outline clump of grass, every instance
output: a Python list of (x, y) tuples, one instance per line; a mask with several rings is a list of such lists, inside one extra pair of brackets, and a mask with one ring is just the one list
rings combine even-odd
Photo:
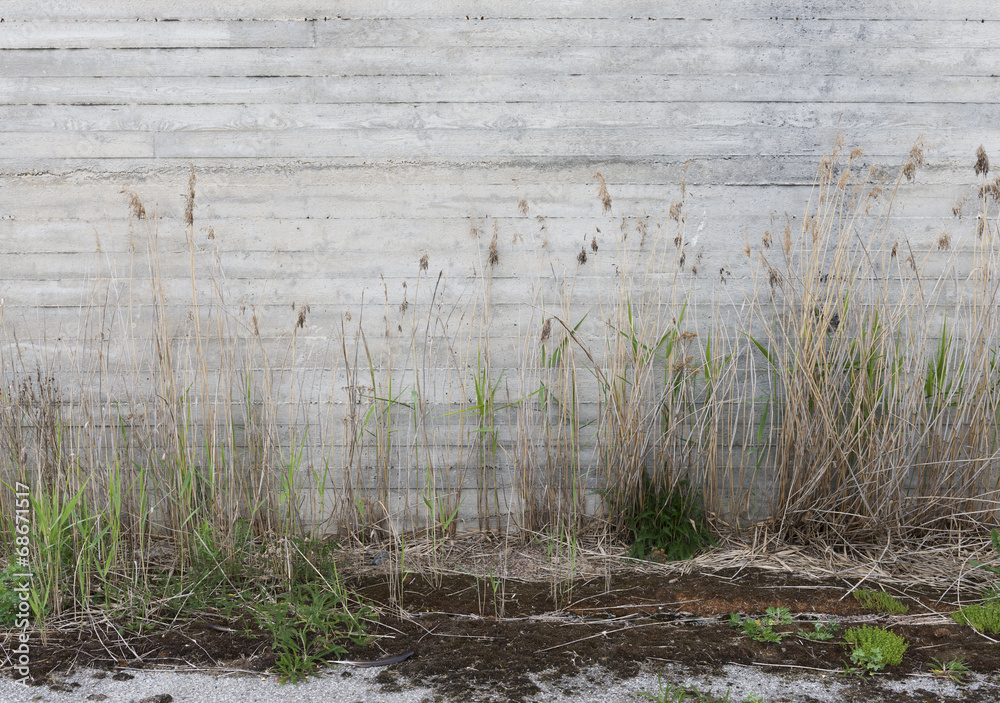
[(314, 673), (331, 658), (340, 658), (347, 652), (344, 643), (364, 644), (366, 640), (366, 621), (375, 619), (375, 611), (348, 591), (339, 577), (328, 545), (312, 545), (307, 542), (296, 544), (293, 562), (293, 578), (286, 592), (278, 594), (273, 601), (264, 603), (257, 610), (257, 622), (272, 635), (272, 648), (277, 656), (275, 666), (284, 682), (295, 683)]
[(647, 476), (644, 483), (644, 492), (631, 508), (619, 508), (631, 533), (633, 544), (628, 556), (659, 561), (674, 561), (690, 559), (701, 550), (714, 544), (715, 540), (709, 529), (700, 496), (692, 489), (687, 481), (681, 481), (670, 490), (655, 488), (651, 479)]
[(146, 593), (148, 600), (156, 603), (135, 626), (125, 628), (134, 631), (155, 629), (167, 621), (184, 620), (197, 613), (217, 613), (235, 628), (253, 626), (269, 634), (271, 648), (276, 655), (275, 668), (282, 682), (296, 683), (317, 672), (327, 661), (342, 657), (347, 643), (365, 644), (369, 623), (377, 620), (374, 609), (348, 589), (339, 573), (335, 558), (340, 549), (336, 542), (308, 539), (283, 540), (270, 548), (274, 555), (253, 542), (248, 532), (240, 532), (240, 547), (232, 554), (223, 553), (219, 533), (204, 521), (197, 529), (198, 545), (192, 554), (188, 570), (181, 578), (160, 575)]
[(880, 671), (886, 666), (900, 665), (903, 655), (910, 645), (903, 638), (883, 628), (867, 626), (849, 628), (845, 633), (844, 639), (852, 648), (851, 660), (854, 665), (870, 673)]
[(899, 615), (906, 614), (909, 608), (893, 596), (883, 591), (877, 591), (869, 589), (860, 589), (854, 591), (852, 595), (859, 604), (863, 607), (881, 613), (893, 615)]
[(956, 683), (960, 684), (964, 683), (964, 676), (969, 670), (964, 662), (964, 658), (960, 658), (946, 661), (942, 661), (933, 657), (931, 658), (932, 666), (928, 668), (932, 674), (937, 678), (947, 678)]
[(653, 693), (642, 691), (636, 693), (640, 696), (646, 698), (657, 703), (683, 703), (687, 698), (686, 690), (681, 686), (675, 686), (668, 683), (665, 686), (658, 676), (657, 679), (657, 691)]
[[(993, 379), (998, 329), (993, 303), (997, 282), (997, 262), (990, 244), (996, 233), (988, 225), (964, 244), (980, 272), (965, 281), (964, 301), (945, 326), (931, 323), (944, 305), (943, 283), (927, 271), (932, 256), (898, 240), (891, 225), (892, 206), (899, 192), (924, 163), (922, 144), (918, 141), (894, 184), (872, 168), (861, 166), (857, 150), (844, 159), (840, 142), (820, 166), (814, 192), (798, 235), (786, 236), (784, 245), (776, 248), (772, 237), (762, 239), (758, 271), (748, 295), (755, 297), (758, 319), (746, 332), (771, 380), (760, 400), (764, 406), (760, 437), (774, 437), (760, 449), (775, 472), (773, 507), (782, 537), (809, 540), (834, 533), (846, 542), (866, 541), (895, 525), (907, 532), (960, 521), (966, 529), (977, 523), (962, 516), (993, 514), (988, 499), (996, 492), (982, 458), (996, 452), (995, 418), (1000, 407), (1000, 389)], [(983, 194), (979, 221), (993, 222), (994, 204)], [(956, 265), (954, 256), (944, 263), (946, 272)], [(950, 248), (959, 247), (958, 237), (949, 237)]]
[[(723, 696), (718, 696), (707, 693), (694, 688), (686, 688), (682, 686), (676, 686), (668, 683), (664, 684), (658, 675), (657, 680), (657, 691), (653, 693), (640, 691), (636, 694), (657, 703), (685, 703), (689, 701), (697, 701), (701, 703), (729, 703), (730, 697), (730, 690)], [(744, 703), (765, 703), (763, 699), (758, 697), (752, 693), (747, 696)]]
[(960, 625), (969, 625), (979, 632), (993, 634), (1000, 633), (1000, 600), (991, 599), (981, 604), (975, 604), (963, 607), (951, 614), (952, 619)]

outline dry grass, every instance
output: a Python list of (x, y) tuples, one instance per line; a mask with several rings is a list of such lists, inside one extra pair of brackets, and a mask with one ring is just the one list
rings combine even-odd
[[(420, 532), (439, 545), (463, 522), (485, 529), (544, 531), (555, 540), (555, 555), (574, 570), (584, 528), (608, 535), (620, 526), (616, 510), (641, 502), (644, 477), (665, 488), (687, 478), (700, 490), (718, 529), (748, 530), (764, 524), (779, 539), (867, 549), (960, 542), (996, 520), (998, 436), (997, 207), (1000, 191), (984, 150), (977, 153), (977, 217), (961, 233), (941, 232), (937, 250), (914, 251), (892, 220), (893, 201), (924, 163), (919, 143), (893, 183), (838, 148), (822, 162), (801, 228), (780, 221), (745, 246), (747, 276), (732, 274), (736, 261), (723, 260), (712, 300), (692, 294), (693, 270), (710, 268), (690, 246), (684, 181), (664, 223), (616, 213), (607, 181), (597, 173), (597, 197), (605, 218), (574, 247), (566, 271), (552, 265), (544, 220), (539, 220), (537, 279), (524, 302), (517, 348), (501, 347), (493, 335), (494, 277), (509, 276), (499, 224), (473, 223), (478, 255), (475, 277), (454, 282), (433, 270), (434, 253), (421, 254), (412, 286), (357, 305), (343, 313), (324, 374), (297, 369), (299, 335), (313, 312), (300, 300), (274, 341), (263, 341), (261, 307), (232, 307), (218, 266), (194, 246), (195, 182), (193, 168), (186, 197), (190, 311), (179, 319), (164, 289), (156, 218), (133, 192), (125, 191), (135, 246), (127, 274), (104, 271), (84, 312), (73, 370), (49, 369), (21, 338), (12, 338), (1, 361), (0, 470), (4, 482), (25, 481), (53, 508), (34, 547), (44, 561), (59, 554), (128, 578), (146, 578), (132, 555), (160, 535), (191, 551), (206, 532), (224, 546), (238, 529), (285, 537), (326, 530), (394, 541), (397, 561), (406, 557), (402, 539)], [(83, 568), (69, 589), (81, 603), (93, 598), (90, 577)], [(10, 491), (0, 497), (6, 521), (12, 513)], [(57, 589), (45, 596), (55, 611), (61, 604)], [(510, 247), (528, 246), (515, 234)]]

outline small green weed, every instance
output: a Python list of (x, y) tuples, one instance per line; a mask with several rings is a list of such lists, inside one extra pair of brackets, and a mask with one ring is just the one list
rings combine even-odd
[(932, 657), (930, 661), (934, 664), (929, 669), (934, 676), (938, 678), (947, 678), (959, 684), (964, 683), (964, 675), (968, 672), (968, 668), (964, 663), (964, 658), (955, 659), (944, 662)]
[(646, 698), (657, 703), (683, 703), (688, 697), (684, 688), (679, 686), (676, 687), (669, 684), (664, 685), (658, 675), (657, 678), (657, 685), (658, 689), (656, 693), (642, 692), (638, 692), (639, 696)]
[(952, 618), (959, 624), (972, 626), (976, 630), (982, 633), (1000, 633), (1000, 600), (989, 600), (983, 603), (966, 606), (951, 614)]
[(851, 662), (861, 670), (870, 673), (874, 673), (881, 670), (886, 666), (898, 665), (902, 661), (902, 657), (909, 645), (903, 638), (882, 628), (863, 626), (848, 629), (843, 639), (852, 646)]
[(161, 602), (155, 614), (158, 620), (174, 619), (193, 612), (214, 612), (231, 623), (255, 624), (269, 634), (276, 660), (274, 667), (283, 682), (298, 682), (312, 674), (330, 658), (337, 658), (347, 651), (344, 646), (347, 642), (363, 643), (366, 623), (375, 619), (375, 612), (346, 588), (338, 573), (334, 557), (339, 547), (335, 542), (293, 538), (288, 541), (289, 555), (280, 565), (279, 578), (272, 584), (263, 584), (254, 577), (269, 557), (252, 543), (248, 532), (235, 535), (227, 550), (222, 547), (219, 535), (212, 528), (199, 526), (196, 530), (188, 570), (182, 575), (168, 574), (164, 581), (154, 580), (148, 600)]
[[(686, 689), (680, 686), (664, 685), (658, 675), (657, 680), (658, 689), (657, 693), (638, 692), (639, 696), (646, 698), (657, 703), (684, 703), (688, 701), (694, 701), (698, 703), (729, 703), (731, 694), (728, 690), (724, 698), (692, 689)], [(746, 703), (764, 703), (763, 699), (752, 698), (753, 694), (746, 699)]]
[(844, 668), (840, 675), (845, 676), (850, 676), (863, 677), (867, 672), (866, 670), (858, 667), (849, 665), (845, 662)]
[(880, 648), (866, 648), (864, 649), (853, 649), (851, 656), (851, 661), (856, 667), (850, 671), (854, 673), (860, 672), (860, 676), (866, 673), (874, 673), (884, 668), (886, 664), (884, 656)]
[(271, 633), (274, 650), (277, 656), (275, 666), (284, 682), (298, 682), (324, 664), (328, 657), (345, 655), (347, 649), (340, 643), (347, 640), (357, 643), (364, 642), (364, 630), (361, 621), (367, 610), (352, 612), (346, 607), (343, 593), (329, 591), (315, 583), (294, 589), (275, 603), (261, 607), (260, 625)]
[(779, 642), (790, 633), (775, 633), (772, 626), (789, 624), (793, 621), (787, 608), (777, 607), (769, 607), (765, 612), (765, 616), (759, 619), (741, 618), (737, 613), (730, 613), (729, 626), (738, 629), (742, 629), (743, 635), (760, 642)]
[(19, 597), (17, 593), (14, 589), (17, 585), (16, 580), (14, 575), (19, 572), (17, 567), (12, 563), (0, 571), (0, 627), (8, 628), (14, 626), (19, 602)]
[(782, 607), (768, 607), (765, 612), (765, 617), (761, 620), (762, 624), (769, 625), (790, 624), (792, 620), (789, 609)]
[(630, 510), (621, 511), (635, 541), (629, 555), (634, 558), (673, 561), (690, 559), (701, 549), (716, 544), (707, 524), (700, 494), (693, 491), (687, 481), (681, 481), (670, 491), (656, 490), (647, 474), (644, 478), (643, 498)]
[(835, 638), (839, 629), (835, 623), (829, 622), (817, 622), (813, 624), (815, 629), (811, 632), (800, 629), (796, 632), (798, 636), (808, 640), (821, 642), (831, 640)]
[(882, 613), (893, 615), (901, 615), (908, 613), (908, 607), (891, 595), (883, 591), (879, 591), (867, 589), (853, 591), (853, 597), (865, 608)]
[(292, 569), (292, 580), (287, 592), (260, 606), (257, 617), (258, 623), (271, 634), (276, 660), (275, 667), (284, 682), (297, 683), (323, 665), (328, 658), (342, 656), (347, 651), (343, 644), (346, 640), (360, 645), (366, 640), (365, 621), (374, 618), (375, 613), (367, 604), (356, 602), (344, 587), (338, 575), (332, 553), (337, 545), (306, 540), (294, 540), (296, 555)]

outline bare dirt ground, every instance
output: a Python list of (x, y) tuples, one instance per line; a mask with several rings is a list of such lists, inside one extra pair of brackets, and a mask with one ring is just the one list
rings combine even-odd
[[(573, 692), (576, 681), (594, 679), (594, 670), (621, 681), (657, 670), (700, 677), (725, 676), (727, 668), (737, 664), (762, 672), (840, 681), (838, 700), (870, 700), (871, 679), (842, 675), (850, 657), (841, 637), (821, 643), (799, 635), (819, 622), (834, 622), (843, 630), (855, 624), (875, 624), (890, 628), (911, 643), (902, 663), (881, 674), (879, 701), (948, 700), (949, 696), (908, 685), (894, 695), (885, 682), (932, 682), (934, 661), (962, 660), (971, 672), (985, 675), (988, 683), (1000, 668), (1000, 644), (949, 618), (959, 602), (975, 598), (978, 583), (960, 579), (964, 561), (949, 553), (931, 552), (889, 562), (846, 557), (807, 548), (737, 546), (682, 564), (657, 565), (624, 560), (601, 549), (578, 552), (559, 574), (546, 567), (552, 559), (537, 546), (515, 548), (487, 537), (449, 543), (433, 564), (408, 555), (413, 571), (393, 569), (394, 555), (372, 566), (377, 547), (346, 553), (343, 572), (349, 585), (379, 609), (379, 621), (369, 645), (351, 647), (347, 659), (365, 661), (412, 651), (407, 660), (380, 669), (373, 680), (385, 694), (415, 686), (433, 690), (437, 700), (526, 701), (543, 693), (543, 684)], [(57, 673), (80, 665), (104, 670), (111, 678), (124, 667), (209, 668), (264, 672), (275, 663), (265, 634), (249, 623), (205, 620), (122, 641), (112, 622), (52, 633), (45, 646), (33, 649), (32, 676), (40, 683), (53, 682)], [(779, 642), (756, 642), (728, 625), (730, 613), (759, 618), (768, 607), (788, 608), (794, 622), (773, 628), (787, 635)], [(879, 615), (861, 607), (849, 593), (858, 587), (887, 589), (910, 607), (902, 616)], [(958, 690), (956, 701), (996, 701), (1000, 688), (988, 685)], [(334, 674), (349, 679), (357, 670), (342, 668)]]

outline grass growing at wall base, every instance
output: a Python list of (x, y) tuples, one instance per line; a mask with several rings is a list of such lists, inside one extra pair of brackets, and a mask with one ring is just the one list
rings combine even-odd
[(717, 543), (710, 531), (706, 520), (701, 497), (684, 479), (671, 489), (657, 489), (647, 475), (643, 480), (644, 490), (638, 501), (628, 507), (618, 507), (617, 511), (623, 516), (633, 542), (629, 555), (634, 558), (664, 561), (674, 561), (690, 559), (700, 551)]
[[(183, 252), (158, 242), (160, 221), (132, 203), (128, 237), (129, 276), (102, 266), (67, 356), (95, 362), (57, 365), (61, 351), (0, 320), (0, 483), (31, 486), (36, 617), (124, 606), (140, 612), (166, 588), (148, 564), (151, 544), (163, 538), (180, 557), (176, 579), (194, 578), (214, 592), (239, 575), (248, 533), (256, 544), (293, 544), (316, 525), (400, 545), (407, 534), (429, 529), (445, 536), (467, 519), (484, 527), (544, 529), (566, 549), (552, 553), (575, 565), (577, 533), (596, 510), (587, 495), (602, 492), (601, 524), (626, 529), (637, 558), (686, 559), (714, 542), (706, 517), (740, 527), (767, 519), (784, 539), (866, 546), (891, 532), (894, 547), (911, 538), (948, 540), (996, 521), (1000, 326), (995, 304), (1000, 288), (1000, 182), (977, 163), (977, 211), (931, 245), (909, 240), (892, 219), (892, 204), (924, 161), (918, 144), (894, 183), (839, 144), (821, 166), (799, 227), (749, 234), (743, 251), (703, 253), (686, 231), (685, 182), (664, 223), (613, 209), (612, 186), (595, 173), (601, 208), (588, 247), (561, 261), (541, 217), (536, 248), (508, 249), (498, 219), (488, 240), (471, 227), (480, 263), (467, 275), (420, 287), (438, 252), (415, 259), (410, 287), (394, 293), (383, 279), (384, 302), (353, 298), (336, 310), (332, 336), (304, 348), (315, 304), (244, 295), (233, 305), (216, 239), (193, 224), (194, 177), (191, 173)], [(506, 349), (490, 308), (495, 289), (517, 277), (504, 264), (517, 256), (538, 260), (538, 276), (525, 300), (506, 300), (518, 309), (516, 340)], [(707, 310), (691, 291), (714, 273), (731, 306)], [(11, 532), (12, 491), (0, 492), (0, 526)], [(325, 343), (334, 352), (305, 369), (297, 365)], [(463, 492), (476, 491), (476, 515), (462, 514)], [(200, 567), (206, 543), (222, 569)], [(135, 228), (147, 227), (145, 250)], [(116, 583), (141, 585), (115, 592)]]

